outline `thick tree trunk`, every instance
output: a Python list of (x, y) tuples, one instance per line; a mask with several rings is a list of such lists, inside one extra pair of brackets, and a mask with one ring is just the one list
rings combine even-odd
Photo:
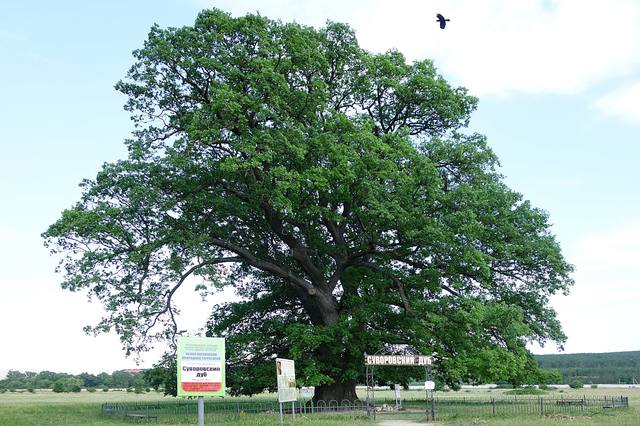
[[(313, 324), (323, 326), (333, 325), (337, 321), (340, 311), (339, 306), (335, 298), (330, 294), (325, 294), (319, 291), (311, 293), (305, 291), (299, 294), (305, 308), (310, 317)], [(339, 404), (344, 400), (352, 402), (359, 400), (356, 391), (356, 381), (350, 381), (344, 382), (336, 381), (335, 383), (316, 386), (313, 399), (314, 403), (322, 401), (328, 406), (331, 401), (335, 401)], [(326, 343), (322, 343), (318, 349), (318, 358), (326, 363), (334, 362), (341, 362), (335, 359), (335, 353)]]
[(358, 397), (356, 393), (356, 381), (349, 381), (351, 382), (340, 383), (336, 382), (332, 384), (328, 384), (315, 387), (314, 402), (323, 401), (328, 405), (330, 401), (335, 401), (339, 403), (344, 400), (347, 400), (351, 402), (358, 400)]

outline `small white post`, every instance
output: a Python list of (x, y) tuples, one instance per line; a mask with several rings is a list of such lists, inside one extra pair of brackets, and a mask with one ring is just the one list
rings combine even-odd
[(295, 401), (292, 401), (292, 412), (293, 418), (295, 421)]
[(280, 419), (280, 425), (283, 426), (283, 411), (282, 402), (279, 402)]
[(204, 397), (200, 396), (198, 398), (198, 426), (204, 426)]

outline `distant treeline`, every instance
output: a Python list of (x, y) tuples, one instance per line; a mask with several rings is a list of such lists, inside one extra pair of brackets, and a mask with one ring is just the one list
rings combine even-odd
[(152, 386), (145, 378), (143, 371), (132, 371), (124, 370), (114, 371), (111, 375), (104, 372), (96, 375), (87, 373), (83, 373), (76, 375), (65, 373), (58, 373), (49, 371), (35, 372), (23, 372), (10, 370), (4, 380), (0, 380), (0, 390), (21, 389), (50, 389), (68, 391), (72, 391), (81, 388), (97, 388), (101, 389), (108, 388), (146, 388)]
[(561, 375), (564, 383), (569, 383), (573, 380), (577, 379), (586, 384), (607, 384), (620, 383), (630, 384), (640, 382), (640, 351), (631, 351), (627, 352), (595, 353), (548, 355), (535, 355), (539, 365), (543, 370), (554, 370)]
[[(624, 383), (629, 384), (640, 382), (640, 351), (630, 351), (628, 352), (594, 353), (547, 355), (535, 355), (539, 367), (553, 376), (561, 376), (563, 383), (568, 384), (577, 379), (586, 384)], [(161, 380), (154, 379), (155, 369), (145, 371), (118, 370), (110, 374), (104, 372), (96, 375), (87, 373), (73, 375), (66, 373), (57, 373), (49, 371), (31, 372), (9, 371), (6, 378), (0, 381), (0, 390), (21, 389), (51, 389), (58, 388), (67, 391), (80, 388), (98, 389), (111, 388), (156, 388), (161, 385)]]

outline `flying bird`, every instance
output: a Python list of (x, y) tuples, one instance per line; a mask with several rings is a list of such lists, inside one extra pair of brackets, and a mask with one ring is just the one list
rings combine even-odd
[(435, 16), (437, 16), (437, 22), (439, 22), (440, 28), (443, 29), (444, 29), (446, 25), (447, 24), (445, 23), (450, 21), (450, 19), (445, 19), (443, 15), (439, 13)]

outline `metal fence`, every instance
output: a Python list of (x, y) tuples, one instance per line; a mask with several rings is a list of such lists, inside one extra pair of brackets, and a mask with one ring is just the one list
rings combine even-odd
[[(162, 401), (152, 403), (142, 402), (103, 403), (101, 407), (102, 415), (130, 417), (142, 419), (147, 418), (152, 419), (164, 416), (189, 415), (197, 415), (197, 401), (193, 399)], [(241, 415), (264, 413), (265, 414), (279, 414), (279, 403), (275, 400), (239, 400), (235, 401), (215, 400), (205, 400), (205, 411), (208, 415), (221, 414), (230, 415), (234, 414)], [(300, 400), (294, 404), (288, 403), (283, 403), (283, 412), (288, 415), (293, 412), (301, 414), (340, 413), (366, 413), (366, 407), (363, 401), (350, 401), (346, 400), (340, 401), (333, 400), (327, 401)]]
[(559, 397), (529, 397), (516, 396), (512, 397), (468, 398), (435, 398), (436, 411), (439, 417), (455, 415), (460, 416), (519, 415), (544, 415), (565, 414), (570, 415), (591, 414), (608, 410), (628, 407), (628, 397), (585, 397), (579, 398), (573, 397), (569, 398)]
[[(521, 396), (505, 397), (444, 397), (433, 398), (433, 404), (436, 418), (442, 418), (463, 416), (522, 415), (552, 415), (556, 414), (583, 415), (628, 407), (628, 397), (621, 396), (617, 397), (525, 397)], [(295, 405), (290, 403), (282, 404), (285, 414), (296, 413), (310, 415), (314, 414), (333, 413), (351, 414), (361, 416), (374, 413), (378, 415), (410, 413), (414, 414), (421, 412), (431, 418), (432, 401), (424, 399), (403, 399), (400, 408), (396, 404), (395, 399), (376, 399), (375, 404), (367, 405), (366, 401), (324, 401), (300, 400)], [(119, 416), (141, 419), (156, 419), (167, 416), (192, 415), (197, 414), (197, 404), (195, 398), (186, 400), (164, 401), (153, 403), (144, 402), (108, 403), (102, 404), (102, 415)], [(279, 414), (279, 405), (276, 400), (205, 400), (205, 411), (208, 416), (219, 414), (227, 416), (255, 414)]]

